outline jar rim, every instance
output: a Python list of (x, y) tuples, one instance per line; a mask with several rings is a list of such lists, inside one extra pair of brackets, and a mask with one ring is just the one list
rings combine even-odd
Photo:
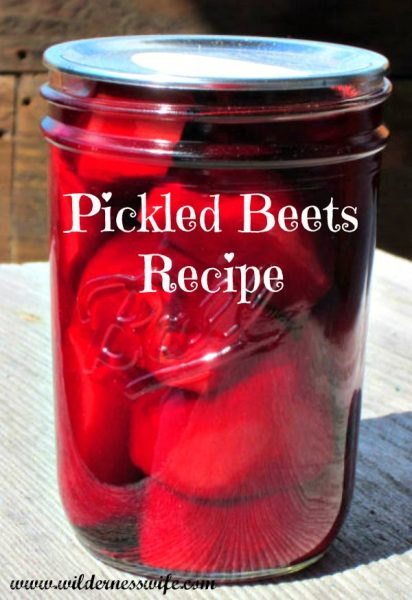
[(116, 84), (169, 89), (247, 91), (321, 89), (335, 85), (353, 84), (362, 88), (364, 94), (369, 84), (375, 87), (383, 78), (389, 67), (389, 61), (381, 54), (365, 49), (347, 45), (289, 38), (275, 38), (250, 36), (201, 35), (137, 35), (82, 39), (62, 43), (48, 47), (43, 56), (44, 64), (51, 70), (92, 80), (108, 82)]

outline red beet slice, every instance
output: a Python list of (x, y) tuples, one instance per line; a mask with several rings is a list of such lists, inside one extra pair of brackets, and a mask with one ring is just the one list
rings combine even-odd
[(127, 378), (122, 371), (103, 364), (88, 364), (90, 339), (86, 336), (80, 321), (75, 320), (67, 331), (65, 350), (66, 377), (70, 384), (68, 399), (72, 430), (78, 452), (85, 464), (96, 479), (105, 483), (120, 485), (136, 481), (140, 475), (129, 458), (128, 445), (131, 411), (131, 404), (125, 393)]
[[(113, 237), (90, 261), (85, 268), (80, 284), (71, 324), (66, 333), (65, 361), (68, 369), (66, 376), (71, 385), (69, 401), (73, 433), (79, 453), (92, 474), (102, 482), (119, 485), (137, 480), (137, 470), (129, 458), (129, 432), (131, 403), (126, 391), (129, 380), (146, 375), (136, 366), (142, 351), (141, 329), (154, 314), (156, 319), (162, 307), (160, 293), (143, 295), (135, 291), (141, 273), (136, 268), (137, 258), (123, 245), (117, 245)], [(138, 248), (142, 249), (157, 236), (147, 235)]]
[(102, 246), (85, 267), (78, 291), (76, 313), (87, 334), (90, 348), (89, 359), (92, 363), (101, 362), (123, 371), (142, 363), (144, 351), (143, 342), (143, 333), (152, 320), (157, 321), (163, 313), (166, 293), (157, 286), (153, 292), (142, 294), (144, 272), (142, 259), (137, 254), (158, 252), (162, 242), (161, 237), (154, 234), (131, 234), (116, 234)]
[[(93, 526), (108, 522), (112, 519), (124, 519), (135, 515), (140, 489), (133, 486), (124, 486), (118, 484), (137, 480), (141, 475), (140, 471), (130, 463), (130, 459), (125, 455), (123, 439), (120, 439), (120, 449), (117, 445), (119, 434), (119, 424), (124, 424), (125, 416), (121, 397), (117, 396), (110, 398), (108, 393), (93, 384), (88, 377), (79, 371), (79, 365), (73, 348), (67, 343), (62, 347), (65, 375), (58, 374), (56, 382), (60, 398), (66, 400), (58, 404), (58, 437), (59, 483), (64, 506), (72, 522), (78, 527)], [(120, 418), (116, 412), (114, 421), (109, 422), (109, 414), (101, 412), (95, 424), (89, 421), (80, 422), (83, 408), (90, 414), (100, 405), (100, 399), (103, 408), (109, 408), (109, 413), (113, 416), (115, 405), (120, 405), (122, 414)], [(114, 392), (115, 384), (108, 383), (104, 386)], [(113, 451), (118, 461), (114, 465)], [(92, 436), (89, 444), (88, 435)], [(94, 392), (100, 396), (90, 395)]]
[(146, 375), (136, 366), (142, 353), (142, 330), (152, 318), (158, 318), (162, 307), (161, 292), (143, 295), (137, 292), (141, 272), (137, 266), (138, 262), (137, 252), (158, 246), (159, 237), (149, 234), (139, 239), (137, 246), (124, 244), (130, 239), (126, 234), (118, 239), (113, 237), (98, 251), (85, 267), (80, 283), (71, 324), (66, 333), (67, 350), (65, 359), (70, 371), (67, 377), (72, 387), (70, 398), (71, 416), (74, 434), (80, 454), (95, 476), (106, 483), (121, 484), (136, 480), (136, 469), (130, 461), (128, 447), (131, 402), (125, 391), (129, 380)]
[[(61, 295), (64, 302), (69, 301), (77, 286), (84, 264), (85, 257), (93, 253), (100, 241), (100, 231), (104, 225), (104, 215), (100, 213), (88, 220), (87, 233), (63, 233), (72, 229), (72, 213), (71, 198), (66, 194), (81, 193), (88, 193), (84, 182), (75, 174), (73, 162), (69, 153), (65, 153), (52, 145), (50, 158), (53, 175), (50, 179), (50, 188), (51, 208), (53, 229), (52, 234), (52, 255), (60, 267), (57, 273), (58, 279), (64, 289)], [(70, 313), (68, 308), (65, 314)]]
[[(202, 394), (210, 393), (217, 385), (222, 389), (230, 374), (230, 369), (233, 362), (263, 348), (276, 345), (285, 332), (284, 325), (266, 312), (264, 302), (239, 305), (239, 294), (221, 291), (210, 294), (201, 288), (192, 293), (178, 292), (170, 295), (166, 312), (158, 321), (153, 320), (145, 333), (145, 356), (144, 367), (154, 373), (159, 380), (170, 386), (179, 387)], [(171, 255), (178, 256), (176, 251), (171, 250)], [(193, 258), (185, 261), (196, 264)]]
[[(194, 293), (180, 292), (166, 293), (154, 282), (156, 291), (143, 294), (139, 292), (143, 286), (143, 260), (138, 254), (163, 252), (172, 259), (174, 268), (172, 275), (173, 281), (179, 268), (186, 264), (197, 264), (194, 260), (183, 255), (175, 249), (165, 247), (162, 234), (144, 233), (116, 234), (98, 251), (85, 268), (79, 289), (77, 304), (78, 315), (89, 335), (89, 346), (87, 360), (111, 365), (125, 371), (136, 366), (150, 373), (163, 383), (197, 392), (209, 392), (224, 374), (226, 363), (233, 360), (233, 353), (250, 353), (259, 346), (277, 343), (285, 328), (266, 314), (262, 305), (239, 306), (237, 294), (208, 294), (201, 288)], [(128, 393), (132, 397), (143, 393), (150, 377), (145, 376), (130, 379)]]
[[(277, 226), (271, 231), (260, 233), (238, 233), (243, 227), (243, 206), (242, 197), (238, 194), (223, 192), (220, 198), (220, 232), (207, 232), (198, 226), (191, 232), (184, 232), (180, 230), (166, 234), (169, 243), (187, 255), (208, 266), (229, 266), (222, 255), (227, 252), (234, 252), (235, 256), (230, 265), (235, 266), (246, 264), (264, 268), (274, 264), (282, 268), (286, 285), (282, 291), (273, 295), (271, 303), (279, 309), (311, 307), (328, 291), (331, 281), (318, 256), (314, 233), (306, 231), (301, 225), (294, 231), (285, 231)], [(171, 193), (172, 202), (172, 215), (176, 215), (179, 208), (186, 205), (193, 206), (198, 215), (202, 208), (214, 206), (209, 194), (219, 193), (219, 189), (198, 189), (187, 187), (179, 183), (169, 183), (153, 189), (147, 198), (147, 214), (151, 214), (155, 206), (164, 206), (163, 194)], [(293, 206), (299, 215), (302, 209), (294, 194), (284, 190), (279, 181), (276, 187), (250, 190), (265, 193), (273, 199), (271, 211), (275, 217), (283, 206)], [(253, 225), (254, 229), (263, 229), (266, 224), (266, 218), (259, 214), (254, 216)], [(164, 208), (157, 211), (155, 217), (158, 227), (165, 227), (165, 212)], [(263, 200), (256, 197), (252, 203), (252, 210), (259, 210), (263, 205)], [(329, 258), (325, 255), (325, 261), (330, 262)]]
[(177, 446), (184, 432), (195, 404), (190, 401), (190, 394), (181, 390), (172, 390), (168, 388), (150, 392), (140, 397), (133, 405), (131, 421), (130, 444), (130, 452), (132, 461), (146, 474), (152, 474), (155, 466), (159, 461), (158, 456), (167, 456), (171, 449)]
[(92, 473), (79, 453), (77, 441), (73, 437), (72, 429), (61, 425), (59, 431), (65, 433), (65, 438), (60, 442), (59, 457), (59, 480), (61, 493), (64, 506), (73, 524), (79, 527), (94, 526), (103, 523), (108, 523), (112, 520), (131, 518), (135, 517), (139, 498), (141, 492), (139, 483), (133, 486), (122, 486), (105, 483), (97, 479)]
[(199, 397), (178, 391), (170, 391), (161, 396), (138, 398), (132, 407), (131, 456), (137, 466), (179, 492), (201, 498), (242, 498), (277, 491), (312, 480), (321, 474), (333, 460), (333, 427), (328, 394), (329, 385), (317, 371), (318, 366), (311, 362), (312, 338), (294, 342), (288, 335), (276, 350), (264, 355), (242, 360), (229, 366), (232, 384), (221, 391)]
[[(133, 179), (165, 176), (171, 164), (171, 158), (164, 159), (166, 148), (170, 153), (180, 140), (185, 123), (185, 119), (174, 116), (170, 119), (165, 118), (164, 114), (144, 116), (140, 113), (131, 118), (130, 113), (112, 112), (114, 104), (119, 104), (119, 99), (112, 95), (113, 91), (106, 87), (106, 91), (100, 87), (95, 94), (94, 108), (88, 114), (83, 126), (87, 130), (89, 143), (93, 142), (95, 136), (96, 144), (101, 148), (99, 152), (82, 152), (78, 161), (78, 172), (81, 177), (91, 180), (95, 179), (101, 182), (110, 183), (117, 178), (129, 178), (132, 186)], [(161, 161), (145, 162), (140, 157), (136, 159), (129, 155), (120, 153), (118, 141), (125, 143), (125, 140), (132, 140), (135, 147), (141, 148), (158, 146), (162, 148), (163, 157)], [(133, 95), (126, 104), (135, 108), (139, 105), (144, 110), (145, 100), (133, 100)], [(114, 146), (117, 150), (111, 153), (102, 151), (101, 145), (104, 138), (106, 147)], [(153, 103), (145, 101), (148, 107)], [(173, 98), (169, 98), (169, 102), (173, 102)], [(123, 147), (127, 149), (127, 144)]]
[(302, 561), (311, 553), (320, 553), (324, 548), (340, 508), (340, 486), (333, 488), (330, 481), (324, 481), (316, 490), (293, 488), (282, 493), (240, 502), (217, 503), (199, 502), (174, 493), (156, 482), (150, 482), (145, 494), (140, 527), (140, 558), (143, 564), (154, 568), (199, 573), (232, 573), (284, 567)]

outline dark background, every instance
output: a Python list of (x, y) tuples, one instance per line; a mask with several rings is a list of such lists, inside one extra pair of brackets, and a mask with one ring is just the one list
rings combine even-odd
[(353, 44), (376, 50), (386, 55), (392, 63), (391, 76), (395, 86), (393, 95), (387, 104), (386, 121), (393, 135), (384, 156), (378, 224), (378, 245), (385, 250), (412, 259), (412, 235), (410, 231), (412, 211), (411, 197), (412, 193), (412, 2), (408, 0), (273, 0), (13, 0), (0, 0), (0, 261), (17, 261), (47, 259), (46, 147), (38, 130), (38, 123), (46, 108), (38, 93), (38, 86), (46, 79), (41, 57), (43, 50), (51, 44), (70, 39), (109, 35), (163, 33), (208, 33), (289, 36)]

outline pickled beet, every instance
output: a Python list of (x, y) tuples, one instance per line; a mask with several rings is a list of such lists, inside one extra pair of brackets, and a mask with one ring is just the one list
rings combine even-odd
[[(308, 328), (312, 339), (293, 340), (291, 335), (285, 337), (274, 350), (251, 358), (234, 360), (228, 367), (231, 373), (231, 384), (222, 390), (217, 389), (213, 394), (198, 396), (180, 391), (167, 391), (161, 396), (156, 394), (137, 399), (133, 404), (131, 426), (131, 456), (137, 466), (174, 490), (197, 498), (244, 498), (278, 491), (294, 485), (298, 486), (319, 476), (333, 462), (333, 420), (327, 401), (327, 382), (312, 381), (311, 369), (317, 368), (311, 358), (316, 351), (310, 346), (319, 342), (313, 328)], [(254, 396), (258, 400), (255, 404), (249, 400)]]
[(103, 364), (96, 366), (87, 364), (89, 358), (88, 349), (89, 340), (84, 334), (78, 322), (74, 322), (67, 330), (67, 343), (64, 349), (67, 368), (66, 376), (70, 378), (72, 390), (72, 401), (69, 405), (72, 430), (79, 454), (87, 467), (96, 479), (105, 483), (120, 485), (137, 480), (139, 475), (129, 456), (128, 440), (131, 409), (130, 403), (124, 392), (127, 380), (123, 372), (117, 371)]
[[(116, 93), (115, 86), (104, 85), (100, 84), (94, 94), (96, 108), (88, 114), (83, 126), (88, 133), (89, 143), (92, 143), (95, 136), (95, 143), (99, 144), (99, 139), (104, 136), (106, 145), (109, 139), (114, 146), (123, 140), (131, 138), (141, 146), (155, 142), (165, 150), (168, 145), (170, 153), (180, 139), (185, 124), (184, 120), (167, 118), (155, 119), (150, 115), (146, 117), (133, 118), (130, 113), (117, 114), (112, 110), (113, 104), (116, 100)], [(79, 176), (90, 181), (97, 180), (104, 183), (110, 183), (114, 180), (121, 178), (131, 180), (141, 178), (164, 177), (171, 164), (171, 160), (163, 160), (162, 163), (150, 161), (138, 164), (133, 156), (119, 153), (114, 160), (112, 154), (99, 151), (97, 156), (92, 153), (83, 153), (78, 157), (77, 168)], [(151, 102), (146, 100), (149, 110)], [(145, 108), (143, 103), (141, 110)]]
[[(198, 225), (193, 231), (176, 231), (165, 235), (172, 245), (185, 254), (208, 266), (221, 266), (224, 262), (224, 252), (234, 252), (234, 257), (231, 266), (246, 264), (263, 268), (273, 264), (274, 259), (284, 272), (285, 288), (279, 294), (273, 294), (269, 302), (279, 309), (312, 307), (331, 287), (331, 267), (333, 255), (327, 252), (320, 255), (314, 234), (300, 227), (295, 230), (286, 231), (278, 227), (265, 232), (268, 222), (265, 216), (258, 212), (265, 205), (260, 194), (270, 193), (271, 205), (267, 212), (275, 216), (284, 206), (290, 206), (295, 212), (295, 221), (304, 208), (295, 194), (289, 191), (285, 191), (279, 178), (272, 178), (272, 188), (268, 187), (268, 175), (263, 175), (258, 187), (245, 180), (246, 188), (242, 192), (256, 194), (251, 203), (253, 221), (249, 227), (255, 232), (245, 233), (240, 232), (245, 228), (243, 197), (232, 193), (221, 193), (219, 205), (219, 222), (220, 232), (206, 231)], [(196, 211), (213, 206), (212, 197), (215, 192), (213, 186), (204, 191), (184, 186), (176, 181), (162, 186), (153, 188), (147, 199), (147, 214), (152, 214), (155, 206), (162, 206), (153, 216), (159, 228), (165, 226), (164, 195), (170, 193), (171, 209), (173, 215), (184, 206), (193, 206)], [(262, 187), (262, 181), (267, 184)]]
[[(138, 259), (138, 254), (165, 252), (172, 258), (176, 270), (188, 261), (184, 255), (172, 247), (167, 247), (163, 235), (151, 233), (115, 234), (100, 248), (84, 270), (77, 299), (77, 319), (80, 329), (86, 332), (87, 347), (84, 351), (90, 361), (96, 365), (101, 362), (124, 371), (136, 367), (153, 374), (158, 380), (170, 385), (198, 392), (209, 392), (225, 374), (223, 367), (210, 360), (210, 356), (221, 357), (223, 363), (232, 362), (234, 353), (251, 353), (258, 348), (275, 343), (282, 334), (284, 327), (265, 312), (264, 306), (238, 306), (238, 295), (221, 293), (209, 294), (200, 288), (194, 293), (166, 293), (155, 279), (153, 292), (141, 293), (144, 278), (143, 261)], [(130, 393), (142, 391), (139, 376), (136, 383), (130, 386)], [(190, 264), (196, 262), (189, 258)]]

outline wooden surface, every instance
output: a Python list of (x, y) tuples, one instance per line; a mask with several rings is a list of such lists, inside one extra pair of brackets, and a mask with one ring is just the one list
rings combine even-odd
[(15, 79), (11, 76), (0, 76), (0, 221), (1, 225), (0, 230), (0, 260), (7, 261), (11, 260), (10, 249), (10, 242), (11, 207), (13, 156), (14, 129)]
[(23, 74), (20, 78), (16, 93), (16, 100), (18, 108), (16, 115), (11, 212), (12, 216), (10, 249), (12, 262), (21, 262), (29, 260), (47, 258), (48, 229), (47, 174), (47, 146), (42, 138), (39, 126), (40, 120), (44, 116), (45, 104), (38, 93), (38, 89), (45, 79), (44, 75)]
[(4, 71), (7, 65), (9, 71), (30, 73), (44, 70), (42, 63), (42, 54), (46, 46), (66, 40), (86, 37), (107, 36), (112, 35), (160, 33), (206, 32), (213, 31), (195, 2), (188, 0), (113, 0), (44, 0), (2, 0), (0, 8), (0, 62)]
[[(273, 583), (227, 587), (213, 591), (169, 592), (167, 597), (229, 600), (250, 598), (255, 600), (284, 599), (368, 599), (406, 600), (411, 597), (412, 577), (411, 494), (412, 368), (411, 344), (412, 332), (411, 295), (412, 287), (412, 263), (378, 251), (376, 258), (372, 291), (372, 301), (356, 490), (350, 514), (333, 547), (321, 562), (298, 576)], [(10, 579), (67, 579), (83, 573), (89, 578), (94, 573), (98, 579), (128, 579), (132, 577), (98, 563), (75, 540), (62, 513), (55, 482), (53, 412), (50, 347), (48, 265), (44, 263), (0, 265), (0, 340), (2, 428), (0, 443), (2, 498), (1, 511), (0, 598), (58, 598), (53, 592), (10, 592)], [(136, 591), (108, 592), (66, 591), (60, 595), (65, 598), (136, 598)], [(163, 597), (159, 591), (146, 592), (141, 590), (138, 597)]]
[(2, 0), (0, 8), (0, 64), (6, 65), (11, 72), (33, 72), (42, 70), (41, 55), (46, 45), (69, 39), (110, 35), (161, 33), (211, 33), (299, 37), (347, 43), (369, 47), (392, 56), (395, 76), (411, 76), (410, 48), (408, 44), (412, 14), (412, 8), (409, 0), (371, 0), (339, 2), (335, 0), (306, 0), (302, 2), (291, 2), (287, 0), (256, 0), (252, 2), (233, 0), (103, 0), (98, 3), (94, 0)]
[(386, 54), (391, 59), (395, 91), (388, 104), (387, 123), (392, 133), (392, 139), (384, 155), (380, 216), (378, 222), (378, 245), (393, 253), (412, 259), (412, 238), (409, 225), (412, 221), (412, 146), (410, 142), (412, 127), (412, 62), (410, 58), (410, 32), (412, 28), (412, 5), (410, 0), (365, 0), (360, 3), (353, 0), (306, 0), (302, 2), (256, 0), (252, 2), (233, 0), (76, 0), (0, 0), (0, 262), (18, 262), (47, 259), (46, 145), (39, 131), (39, 122), (47, 108), (38, 95), (38, 87), (46, 78), (41, 60), (44, 49), (54, 43), (78, 38), (110, 35), (164, 33), (208, 33), (291, 36), (353, 44), (371, 48)]

